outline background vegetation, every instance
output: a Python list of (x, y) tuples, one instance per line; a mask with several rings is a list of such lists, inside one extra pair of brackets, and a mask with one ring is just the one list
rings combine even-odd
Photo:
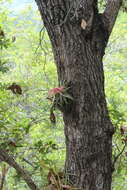
[[(5, 149), (11, 154), (13, 154), (15, 159), (23, 168), (27, 169), (34, 180), (41, 188), (46, 189), (48, 184), (47, 180), (47, 176), (51, 168), (57, 173), (63, 170), (65, 154), (64, 133), (61, 112), (55, 112), (56, 120), (57, 118), (56, 124), (51, 122), (49, 117), (50, 115), (51, 102), (47, 98), (49, 90), (58, 86), (57, 81), (56, 69), (52, 53), (51, 45), (39, 14), (38, 11), (28, 4), (23, 10), (16, 12), (12, 12), (9, 8), (12, 2), (1, 0), (0, 3), (0, 147)], [(127, 138), (127, 73), (126, 75), (127, 67), (127, 14), (121, 11), (107, 48), (104, 60), (105, 78), (106, 96), (110, 114), (113, 123), (116, 130), (113, 141), (113, 159), (115, 163), (115, 169), (113, 177), (113, 181), (112, 190), (123, 190), (127, 189), (127, 152), (126, 148)], [(0, 181), (2, 181), (2, 177), (5, 175), (3, 190), (25, 190), (29, 188), (14, 169), (2, 162), (0, 164)], [(9, 89), (14, 82), (21, 88), (21, 93), (13, 93), (11, 89)]]

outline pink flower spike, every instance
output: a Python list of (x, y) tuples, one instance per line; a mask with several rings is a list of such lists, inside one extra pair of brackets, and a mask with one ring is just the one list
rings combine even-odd
[(64, 91), (64, 87), (63, 86), (61, 87), (57, 87), (50, 90), (49, 89), (48, 96), (49, 97), (51, 97), (55, 95), (56, 94), (60, 93)]

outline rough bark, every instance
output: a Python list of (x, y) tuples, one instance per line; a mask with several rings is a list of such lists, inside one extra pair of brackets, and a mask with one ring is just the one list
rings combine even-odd
[(31, 190), (39, 190), (39, 189), (33, 181), (27, 171), (26, 171), (18, 164), (17, 163), (11, 155), (10, 155), (4, 150), (0, 148), (0, 161), (4, 161), (5, 162), (15, 169), (18, 174), (23, 178)]
[(108, 21), (105, 22), (105, 27), (107, 27), (109, 34), (111, 33), (117, 17), (118, 13), (119, 10), (122, 4), (123, 0), (107, 0), (107, 3), (106, 8), (103, 15), (104, 19)]
[(70, 105), (64, 106), (63, 113), (63, 117), (65, 125), (64, 130), (65, 130), (66, 146), (66, 159), (65, 168), (69, 181), (76, 187), (86, 190), (111, 190), (112, 172), (112, 137), (114, 130), (109, 117), (105, 98), (104, 85), (104, 76), (102, 60), (107, 42), (115, 21), (121, 4), (121, 0), (108, 0), (104, 14), (99, 14), (98, 11), (97, 0), (88, 1), (88, 0), (44, 0), (36, 0), (40, 12), (45, 26), (47, 29), (52, 45), (57, 68), (59, 82), (67, 81), (67, 82), (70, 87), (70, 94), (73, 96), (74, 100)]

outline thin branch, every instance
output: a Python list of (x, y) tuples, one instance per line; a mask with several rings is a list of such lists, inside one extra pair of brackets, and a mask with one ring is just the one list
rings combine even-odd
[(0, 148), (0, 161), (3, 161), (10, 165), (11, 167), (16, 168), (14, 169), (18, 172), (17, 173), (21, 175), (21, 176), (25, 181), (31, 190), (39, 190), (39, 189), (31, 178), (29, 173), (22, 168), (14, 159), (12, 155), (10, 155), (4, 150)]
[[(39, 34), (39, 43), (35, 51), (35, 55), (36, 54), (40, 46), (45, 53), (45, 49), (43, 49), (42, 45), (42, 41), (44, 37), (44, 33), (45, 31), (44, 32), (45, 27), (43, 26), (40, 31)], [(43, 35), (42, 33), (43, 31)]]
[(0, 190), (2, 190), (4, 186), (5, 179), (5, 175), (2, 174), (0, 187)]
[(2, 174), (1, 179), (0, 190), (2, 190), (4, 186), (6, 175), (9, 169), (9, 167), (7, 167), (4, 165), (2, 169)]
[(120, 156), (121, 156), (124, 151), (126, 147), (126, 142), (122, 150), (121, 149), (121, 153), (120, 151), (118, 155), (114, 157), (113, 165), (113, 167)]
[(25, 162), (34, 168), (35, 168), (35, 166), (25, 158), (23, 158), (24, 163)]
[(108, 32), (110, 36), (110, 32), (111, 33), (117, 17), (119, 11), (122, 4), (123, 0), (107, 0), (107, 2), (105, 10), (103, 14), (103, 18), (104, 24), (108, 31)]

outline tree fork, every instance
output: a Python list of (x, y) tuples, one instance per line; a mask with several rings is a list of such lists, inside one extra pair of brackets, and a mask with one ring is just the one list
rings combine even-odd
[(38, 7), (52, 44), (57, 70), (59, 82), (67, 81), (71, 86), (71, 94), (75, 100), (71, 103), (71, 108), (63, 110), (63, 117), (65, 125), (64, 129), (66, 142), (66, 158), (65, 169), (70, 183), (71, 183), (76, 187), (86, 190), (111, 190), (112, 172), (112, 136), (114, 132), (114, 129), (109, 117), (105, 98), (104, 85), (104, 76), (102, 59), (104, 54), (107, 43), (121, 5), (122, 0), (108, 0), (106, 8), (103, 14), (99, 14), (98, 9), (98, 0), (92, 0), (91, 1), (85, 0), (79, 1), (79, 0), (36, 0)]

